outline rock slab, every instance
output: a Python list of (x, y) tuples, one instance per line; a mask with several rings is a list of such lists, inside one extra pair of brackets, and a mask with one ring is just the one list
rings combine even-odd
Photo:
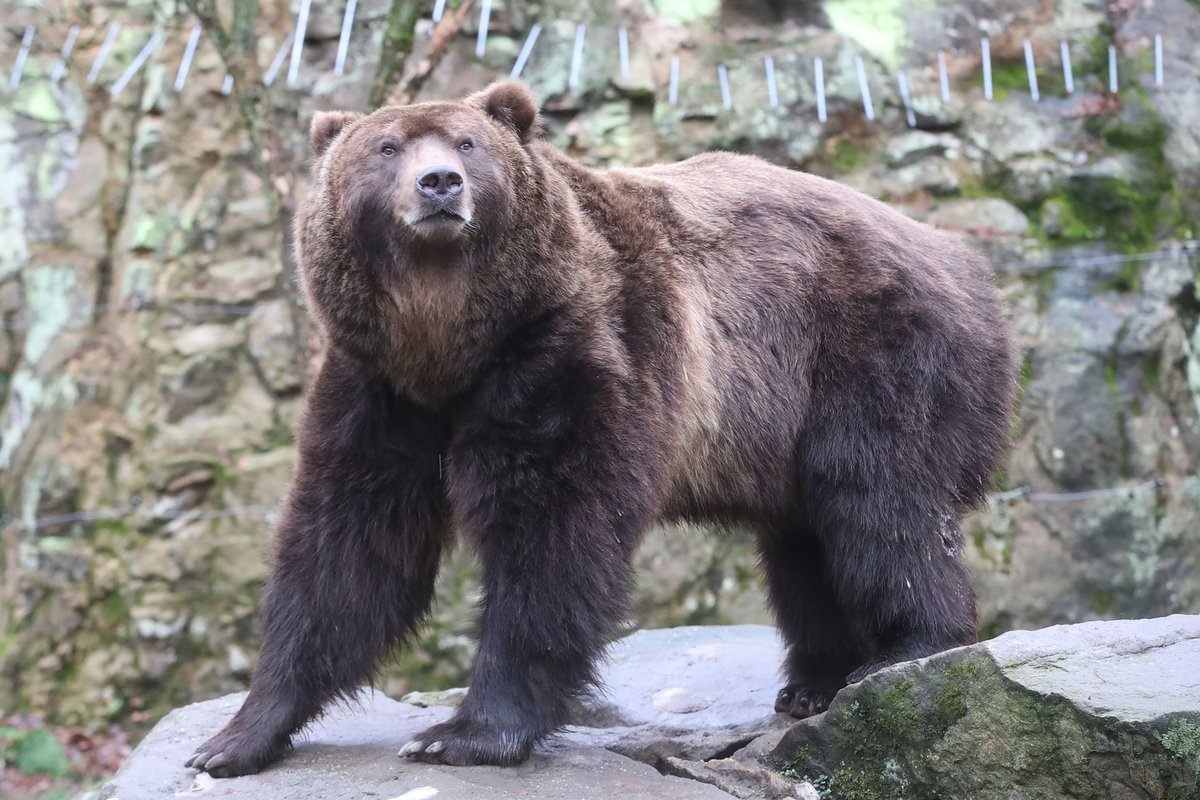
[(1200, 616), (1177, 615), (1158, 619), (1096, 622), (1008, 633), (990, 641), (889, 668), (841, 691), (825, 715), (798, 723), (778, 740), (760, 739), (739, 757), (765, 753), (763, 759), (785, 773), (812, 780), (827, 798), (972, 798), (976, 800), (1024, 800), (1028, 798), (1083, 798), (1189, 800), (1200, 798)]
[(359, 708), (336, 709), (310, 730), (282, 760), (259, 775), (216, 781), (181, 766), (188, 754), (236, 711), (245, 695), (233, 695), (175, 710), (158, 724), (100, 796), (101, 800), (136, 800), (177, 797), (426, 800), (433, 798), (654, 799), (809, 798), (852, 800), (1090, 798), (1200, 800), (1200, 616), (1173, 616), (1158, 619), (1100, 622), (1009, 633), (988, 642), (893, 666), (841, 691), (826, 714), (799, 723), (771, 712), (782, 650), (773, 629), (759, 625), (642, 631), (614, 644), (602, 674), (605, 692), (576, 709), (570, 727), (517, 768), (423, 766), (397, 758), (396, 751), (422, 728), (448, 718), (461, 690), (393, 699), (365, 691)]
[(244, 692), (176, 709), (159, 722), (100, 796), (101, 800), (142, 800), (176, 797), (333, 800), (508, 797), (572, 800), (583, 798), (726, 800), (732, 795), (707, 782), (661, 774), (655, 767), (658, 758), (675, 757), (699, 762), (728, 753), (768, 730), (786, 728), (786, 721), (771, 711), (782, 650), (773, 628), (749, 625), (641, 631), (613, 644), (603, 675), (604, 692), (578, 708), (565, 734), (538, 748), (527, 763), (517, 768), (427, 766), (398, 758), (397, 751), (419, 731), (450, 716), (458, 691), (408, 697), (413, 703), (397, 702), (376, 692), (363, 692), (360, 708), (338, 708), (314, 725), (282, 760), (258, 775), (216, 781), (181, 766), (193, 749), (223, 725), (241, 705)]

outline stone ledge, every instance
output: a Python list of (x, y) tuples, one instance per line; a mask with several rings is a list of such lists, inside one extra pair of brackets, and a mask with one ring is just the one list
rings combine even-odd
[(409, 696), (407, 704), (365, 691), (360, 708), (335, 708), (278, 763), (256, 776), (216, 781), (182, 767), (185, 757), (234, 713), (245, 695), (237, 694), (175, 710), (158, 724), (100, 796), (104, 800), (138, 800), (169, 797), (338, 800), (519, 797), (549, 800), (616, 800), (820, 797), (844, 800), (928, 797), (990, 799), (1072, 797), (1200, 799), (1200, 616), (1176, 616), (1158, 619), (1088, 623), (1006, 634), (996, 639), (884, 670), (840, 692), (827, 714), (797, 723), (771, 712), (782, 650), (773, 629), (761, 626), (683, 628), (639, 632), (613, 645), (603, 672), (605, 693), (577, 710), (572, 726), (517, 768), (425, 766), (398, 759), (396, 752), (416, 732), (449, 716), (459, 691)]

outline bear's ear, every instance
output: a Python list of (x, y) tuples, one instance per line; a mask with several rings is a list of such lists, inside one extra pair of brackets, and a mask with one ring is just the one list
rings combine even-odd
[(316, 114), (313, 119), (310, 129), (310, 147), (315, 157), (323, 156), (334, 140), (346, 126), (364, 115), (353, 112), (323, 111)]
[(465, 102), (494, 118), (515, 132), (521, 142), (525, 144), (540, 135), (541, 127), (537, 103), (529, 89), (523, 82), (513, 80), (496, 83), (481, 91), (467, 97)]

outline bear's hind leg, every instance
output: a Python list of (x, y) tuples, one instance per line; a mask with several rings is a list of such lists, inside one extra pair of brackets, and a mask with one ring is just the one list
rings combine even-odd
[(863, 656), (841, 611), (833, 587), (827, 582), (824, 549), (811, 531), (800, 528), (767, 530), (759, 534), (758, 546), (770, 602), (780, 631), (787, 646), (784, 668), (786, 683), (776, 698), (775, 710), (800, 719), (824, 712), (835, 695), (846, 683), (846, 676), (863, 661)]
[(870, 647), (870, 655), (847, 676), (848, 683), (855, 683), (880, 668), (972, 643), (976, 640), (975, 598), (968, 569), (961, 554), (961, 535), (952, 514), (932, 509), (915, 498), (889, 497), (885, 490), (867, 493), (845, 490), (826, 500), (820, 536), (829, 553), (830, 577), (849, 623)]

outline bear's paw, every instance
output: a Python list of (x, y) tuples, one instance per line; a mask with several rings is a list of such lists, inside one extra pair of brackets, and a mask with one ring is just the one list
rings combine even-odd
[(790, 684), (780, 690), (775, 701), (774, 707), (776, 712), (788, 714), (794, 718), (801, 719), (820, 714), (826, 711), (840, 687), (820, 687), (797, 684)]
[(501, 726), (465, 717), (457, 717), (425, 730), (400, 749), (398, 756), (422, 762), (459, 766), (485, 765), (510, 766), (522, 763), (527, 759), (538, 736), (531, 730)]
[(215, 778), (228, 778), (257, 773), (264, 767), (278, 759), (288, 745), (286, 740), (281, 742), (277, 736), (265, 735), (232, 722), (226, 728), (199, 747), (185, 763), (185, 767), (190, 767), (209, 774)]

